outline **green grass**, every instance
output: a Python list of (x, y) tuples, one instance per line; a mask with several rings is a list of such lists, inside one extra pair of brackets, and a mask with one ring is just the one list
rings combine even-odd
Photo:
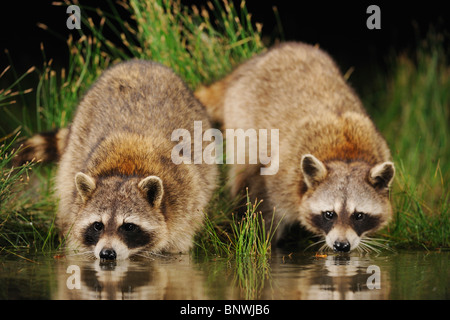
[[(14, 167), (11, 162), (15, 154), (20, 153), (21, 145), (16, 150), (14, 147), (18, 134), (15, 134), (12, 138), (5, 137), (4, 143), (0, 145), (0, 253), (4, 250), (11, 252), (7, 248), (18, 250), (36, 251), (47, 252), (55, 249), (59, 246), (57, 239), (57, 231), (54, 224), (55, 216), (55, 208), (54, 201), (51, 200), (52, 188), (48, 187), (51, 183), (50, 178), (51, 174), (51, 170), (42, 170), (46, 172), (44, 176), (40, 171), (33, 175), (31, 172), (36, 166), (36, 162), (32, 161), (17, 167)], [(33, 182), (38, 184), (36, 188), (29, 188)]]
[(202, 251), (197, 250), (197, 253), (209, 255), (211, 253), (218, 257), (232, 258), (241, 261), (247, 260), (255, 261), (269, 257), (271, 252), (271, 241), (274, 235), (278, 225), (274, 225), (272, 220), (270, 224), (266, 224), (261, 211), (258, 211), (258, 207), (262, 201), (255, 200), (252, 204), (247, 188), (245, 212), (241, 215), (233, 213), (234, 207), (229, 207), (226, 214), (224, 214), (223, 208), (217, 208), (221, 213), (217, 214), (216, 211), (212, 211), (212, 217), (208, 216), (205, 219), (205, 224), (204, 231), (196, 238), (197, 249), (201, 249)]
[[(232, 230), (231, 247), (234, 252), (237, 259), (252, 257), (265, 257), (270, 255), (271, 249), (271, 242), (278, 225), (274, 225), (272, 220), (269, 226), (264, 220), (262, 212), (257, 210), (262, 200), (258, 202), (256, 198), (253, 203), (249, 197), (247, 187), (246, 194), (246, 211), (244, 215), (240, 220), (234, 213), (231, 225)], [(266, 225), (270, 227), (266, 231)]]
[[(49, 195), (52, 193), (49, 188), (47, 193), (44, 189), (45, 183), (41, 175), (38, 189), (41, 191), (39, 195), (33, 194), (33, 190), (27, 188), (31, 180), (37, 181), (40, 174), (32, 175), (31, 171), (37, 163), (32, 161), (15, 168), (11, 163), (14, 156), (21, 149), (20, 145), (17, 150), (13, 148), (18, 135), (17, 134), (10, 138), (6, 137), (4, 143), (0, 145), (0, 252), (7, 247), (15, 249), (22, 249), (46, 252), (45, 251), (55, 249), (57, 234), (54, 223), (55, 213), (53, 201), (49, 200)], [(48, 173), (45, 178), (48, 182)]]
[[(210, 9), (183, 6), (177, 0), (165, 0), (146, 1), (132, 0), (127, 3), (119, 2), (132, 15), (132, 21), (124, 21), (120, 16), (115, 5), (109, 0), (112, 14), (104, 14), (108, 19), (102, 19), (100, 24), (109, 28), (122, 45), (118, 46), (102, 35), (103, 27), (99, 28), (90, 20), (85, 21), (85, 25), (98, 41), (102, 43), (104, 54), (115, 59), (128, 59), (133, 58), (150, 59), (161, 63), (171, 68), (184, 79), (191, 88), (223, 76), (231, 70), (233, 66), (259, 52), (264, 48), (261, 42), (261, 27), (258, 23), (254, 28), (243, 1), (239, 11), (231, 2), (214, 0), (203, 4)], [(85, 10), (94, 13), (97, 9), (84, 6)]]
[(449, 188), (450, 172), (450, 65), (446, 57), (448, 53), (444, 47), (442, 39), (438, 36), (431, 34), (413, 54), (408, 55), (404, 53), (397, 56), (391, 64), (393, 68), (387, 78), (380, 87), (381, 92), (370, 104), (374, 110), (376, 105), (379, 109), (373, 113), (375, 121), (390, 145), (396, 167), (396, 177), (392, 193), (392, 199), (395, 215), (393, 222), (389, 225), (384, 234), (396, 247), (423, 247), (429, 249), (450, 246), (450, 192)]
[[(66, 126), (70, 121), (76, 106), (84, 93), (104, 69), (116, 62), (133, 58), (151, 59), (171, 67), (194, 89), (200, 84), (209, 83), (227, 74), (234, 66), (266, 49), (261, 41), (261, 25), (253, 24), (244, 3), (236, 9), (231, 2), (215, 0), (204, 4), (206, 8), (186, 7), (175, 1), (144, 1), (130, 0), (127, 4), (110, 2), (110, 10), (100, 14), (96, 8), (81, 5), (84, 13), (82, 29), (66, 41), (71, 53), (67, 69), (56, 69), (42, 47), (43, 66), (29, 71), (10, 86), (0, 91), (0, 115), (9, 119), (9, 133), (21, 126), (22, 137), (30, 136), (34, 133)], [(380, 130), (390, 144), (397, 170), (392, 196), (395, 215), (393, 222), (378, 234), (395, 248), (408, 247), (433, 249), (450, 247), (449, 203), (450, 153), (449, 139), (450, 107), (450, 66), (445, 57), (448, 52), (440, 40), (430, 36), (426, 45), (420, 45), (412, 57), (401, 54), (392, 59), (390, 73), (380, 76), (380, 81), (366, 83), (377, 92), (369, 97), (362, 97)], [(35, 167), (33, 175), (27, 175), (33, 164), (11, 170), (10, 155), (15, 153), (14, 134), (0, 140), (1, 197), (0, 244), (3, 248), (25, 248), (36, 251), (51, 251), (60, 245), (54, 225), (56, 203), (52, 191), (53, 167)], [(212, 200), (204, 228), (197, 237), (194, 252), (209, 257), (220, 257), (246, 262), (237, 266), (237, 282), (245, 282), (257, 266), (264, 266), (258, 273), (265, 274), (271, 250), (270, 239), (275, 228), (266, 230), (255, 199), (247, 199), (246, 213), (242, 216), (233, 215), (236, 202), (229, 198), (225, 185), (225, 165), (222, 169), (222, 184)], [(29, 90), (13, 90), (30, 72), (36, 72), (40, 78), (34, 90), (35, 100), (24, 104), (22, 112), (13, 112), (10, 104), (16, 96), (23, 97)], [(119, 9), (130, 13), (130, 19), (120, 18)], [(253, 288), (245, 294), (251, 296), (257, 286), (248, 286), (243, 283), (242, 288)], [(113, 40), (106, 37), (106, 29), (115, 36)]]
[[(30, 180), (30, 172), (33, 168), (36, 162), (32, 161), (15, 167), (12, 162), (15, 155), (21, 150), (21, 146), (17, 144), (17, 140), (20, 133), (20, 127), (10, 134), (0, 138), (0, 245), (1, 243), (0, 252), (4, 250), (7, 245), (15, 249), (23, 246), (28, 248), (32, 242), (36, 243), (36, 237), (40, 237), (44, 240), (39, 243), (39, 247), (45, 247), (49, 239), (47, 236), (52, 233), (47, 231), (45, 236), (40, 233), (36, 228), (35, 220), (30, 220), (30, 215), (21, 213), (25, 208), (30, 207), (28, 204), (30, 198), (25, 196), (25, 189)], [(0, 89), (0, 107), (2, 108), (3, 114), (12, 115), (7, 108), (16, 103), (16, 98), (21, 97), (31, 91), (30, 89), (25, 90), (17, 89), (19, 83), (28, 75), (33, 72), (34, 68), (31, 68), (5, 89)], [(44, 220), (46, 230), (48, 230), (46, 214), (38, 217), (38, 224)], [(8, 67), (0, 74), (0, 79), (9, 71), (15, 71)]]

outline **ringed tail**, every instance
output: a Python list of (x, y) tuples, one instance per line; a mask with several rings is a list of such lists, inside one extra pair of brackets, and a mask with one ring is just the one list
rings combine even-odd
[(16, 167), (24, 164), (28, 162), (34, 161), (46, 163), (58, 161), (66, 148), (68, 133), (69, 135), (69, 128), (61, 128), (56, 130), (37, 134), (26, 140), (21, 146), (20, 150), (13, 160), (13, 165)]
[(217, 123), (223, 124), (224, 118), (224, 100), (226, 92), (231, 81), (231, 74), (223, 79), (212, 84), (208, 86), (202, 85), (194, 92), (195, 97), (204, 105), (211, 120)]

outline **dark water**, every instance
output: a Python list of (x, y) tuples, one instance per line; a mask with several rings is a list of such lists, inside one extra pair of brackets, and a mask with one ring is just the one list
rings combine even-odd
[(274, 299), (278, 300), (311, 299), (449, 299), (450, 277), (450, 252), (406, 252), (362, 256), (356, 253), (349, 255), (329, 255), (325, 257), (315, 257), (313, 253), (296, 253), (289, 255), (274, 253), (269, 263), (257, 263), (250, 261), (238, 263), (221, 259), (200, 259), (187, 255), (175, 255), (150, 259), (117, 262), (104, 264), (97, 260), (85, 260), (75, 257), (33, 256), (19, 257), (11, 254), (0, 256), (0, 299), (184, 299), (188, 300), (207, 299)]

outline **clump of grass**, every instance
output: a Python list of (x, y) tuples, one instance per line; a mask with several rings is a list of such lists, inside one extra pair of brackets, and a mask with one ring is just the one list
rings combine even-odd
[[(16, 167), (12, 166), (12, 161), (14, 157), (20, 150), (20, 148), (14, 148), (15, 143), (20, 133), (18, 128), (14, 132), (1, 138), (0, 139), (0, 213), (6, 211), (12, 204), (24, 182), (29, 180), (29, 173), (34, 163), (32, 162)], [(34, 68), (30, 68), (28, 71), (6, 88), (0, 90), (0, 107), (4, 110), (8, 110), (4, 108), (15, 103), (14, 97), (25, 94), (31, 91), (30, 89), (21, 91), (12, 91), (20, 82), (24, 77), (33, 72)], [(0, 73), (0, 78), (2, 78), (9, 69), (10, 71), (10, 67), (7, 67), (4, 71)]]
[(12, 159), (21, 149), (14, 149), (13, 146), (17, 138), (20, 133), (15, 133), (12, 138), (8, 136), (0, 139), (0, 209), (2, 213), (13, 201), (17, 196), (18, 191), (16, 187), (22, 186), (25, 181), (29, 181), (29, 172), (32, 168), (34, 162), (29, 162), (23, 165), (16, 167), (11, 166)]
[(257, 211), (258, 207), (263, 200), (251, 202), (248, 193), (248, 187), (246, 193), (246, 212), (240, 220), (233, 215), (233, 219), (231, 226), (233, 233), (231, 244), (231, 248), (234, 250), (234, 254), (237, 259), (252, 257), (266, 257), (270, 256), (272, 239), (278, 226), (273, 226), (273, 218), (268, 231), (266, 228), (266, 224), (261, 211)]
[[(2, 114), (4, 114), (4, 118), (8, 117), (16, 122), (16, 127), (20, 126), (21, 121), (17, 119), (17, 116), (8, 108), (12, 105), (17, 105), (17, 98), (22, 98), (33, 90), (32, 88), (26, 89), (24, 90), (19, 87), (24, 78), (31, 74), (35, 71), (35, 67), (29, 68), (25, 73), (20, 76), (17, 75), (14, 69), (8, 66), (0, 73), (0, 81), (8, 73), (12, 72), (16, 79), (9, 85), (5, 88), (0, 88), (0, 109)], [(9, 131), (4, 129), (5, 128), (0, 128), (0, 134), (8, 136)], [(6, 49), (6, 53), (9, 58), (9, 52)]]
[[(14, 148), (16, 140), (20, 133), (18, 132), (11, 137), (7, 137), (0, 139), (0, 247), (10, 247), (16, 250), (26, 249), (28, 251), (41, 251), (45, 252), (49, 249), (53, 249), (57, 246), (56, 232), (54, 222), (55, 216), (54, 211), (54, 207), (47, 198), (44, 189), (45, 185), (40, 182), (40, 195), (36, 196), (26, 188), (30, 183), (31, 171), (34, 169), (37, 162), (32, 161), (16, 167), (12, 166), (12, 161), (16, 154), (21, 151), (21, 146)], [(39, 199), (31, 203), (30, 198), (36, 198)]]
[(246, 194), (246, 211), (242, 217), (238, 218), (234, 215), (231, 223), (232, 235), (229, 240), (230, 246), (230, 250), (233, 255), (235, 263), (234, 282), (240, 289), (246, 299), (255, 299), (259, 298), (265, 284), (265, 280), (269, 279), (270, 271), (270, 264), (272, 244), (272, 240), (278, 225), (274, 226), (272, 218), (268, 231), (266, 228), (266, 222), (261, 211), (258, 211), (258, 207), (263, 200), (258, 201), (256, 198), (253, 203), (249, 197), (247, 187)]
[[(258, 299), (263, 291), (266, 281), (270, 276), (271, 244), (277, 227), (271, 223), (268, 230), (261, 211), (257, 211), (261, 201), (256, 200), (252, 203), (249, 197), (247, 189), (246, 200), (246, 211), (241, 215), (231, 213), (231, 220), (230, 217), (230, 209), (220, 213), (214, 212), (210, 212), (214, 220), (206, 215), (204, 230), (197, 236), (196, 245), (195, 257), (221, 258), (227, 260), (231, 269), (233, 270), (233, 282), (245, 299)], [(228, 203), (234, 203), (237, 201), (229, 201)], [(228, 208), (235, 208), (235, 205)]]
[[(15, 97), (26, 94), (32, 91), (32, 89), (21, 90), (13, 91), (16, 86), (28, 75), (34, 72), (35, 68), (31, 66), (31, 68), (27, 70), (24, 74), (19, 77), (11, 84), (8, 87), (0, 89), (0, 107), (9, 106), (7, 105), (15, 104), (17, 100), (14, 100)], [(7, 66), (0, 74), (0, 80), (11, 68), (11, 66)]]
[(438, 36), (431, 34), (428, 38), (416, 51), (414, 57), (403, 54), (396, 57), (390, 79), (387, 82), (386, 94), (377, 99), (376, 103), (381, 109), (375, 116), (375, 120), (390, 144), (396, 166), (396, 180), (392, 193), (395, 217), (393, 222), (389, 225), (385, 235), (396, 247), (423, 247), (427, 248), (450, 247), (450, 193), (448, 181), (450, 180), (450, 89), (450, 66), (442, 39)]
[[(26, 118), (22, 120), (31, 133), (36, 132), (40, 132), (65, 127), (71, 121), (73, 113), (81, 97), (95, 80), (111, 63), (112, 58), (107, 56), (103, 50), (102, 43), (94, 37), (85, 35), (81, 30), (79, 40), (74, 40), (73, 36), (69, 35), (67, 45), (71, 53), (69, 58), (68, 69), (55, 70), (52, 65), (52, 60), (47, 61), (44, 46), (41, 47), (44, 63), (36, 90), (36, 96), (35, 119)], [(98, 30), (103, 28), (101, 23)], [(41, 27), (46, 28), (42, 24)]]
[[(30, 204), (30, 193), (26, 191), (26, 187), (30, 182), (31, 171), (36, 165), (37, 161), (31, 161), (15, 167), (13, 161), (16, 154), (21, 151), (22, 146), (17, 144), (20, 133), (19, 128), (12, 133), (0, 138), (0, 245), (3, 249), (8, 246), (17, 249), (45, 248), (52, 245), (52, 240), (54, 233), (53, 223), (47, 224), (49, 220), (52, 221), (52, 217), (46, 214), (40, 214), (34, 215), (35, 211), (38, 206), (42, 206), (42, 202), (38, 205)], [(25, 77), (33, 72), (35, 68), (33, 67), (15, 80), (9, 87), (0, 90), (0, 104), (4, 113), (14, 119), (14, 114), (5, 107), (15, 104), (15, 97), (20, 97), (32, 91), (29, 89), (24, 90), (20, 89), (12, 91)], [(0, 79), (10, 68), (8, 67), (0, 75)]]
[[(42, 202), (36, 201), (36, 203), (30, 204), (30, 193), (26, 191), (26, 186), (29, 184), (31, 171), (37, 162), (32, 161), (16, 167), (12, 166), (12, 160), (17, 153), (20, 152), (21, 146), (16, 149), (14, 147), (16, 140), (20, 133), (19, 132), (11, 137), (7, 137), (0, 139), (0, 240), (0, 246), (4, 247), (8, 246), (17, 249), (33, 249), (38, 250), (53, 245), (54, 236), (56, 235), (53, 221), (54, 217), (53, 210), (42, 213), (41, 210), (43, 206)], [(48, 224), (50, 220), (50, 227)]]
[(267, 231), (266, 228), (267, 225), (262, 212), (257, 210), (262, 200), (256, 200), (252, 203), (249, 197), (247, 188), (246, 201), (246, 211), (241, 215), (231, 213), (231, 220), (226, 218), (220, 223), (216, 218), (213, 222), (209, 216), (205, 217), (204, 237), (197, 241), (199, 247), (203, 249), (206, 254), (213, 252), (216, 256), (243, 261), (247, 259), (253, 260), (264, 261), (270, 260), (272, 239), (278, 226), (274, 225), (272, 220)]
[[(103, 43), (104, 49), (109, 55), (124, 60), (132, 58), (148, 59), (159, 62), (171, 68), (186, 81), (189, 86), (193, 88), (200, 84), (211, 81), (225, 75), (238, 63), (253, 56), (264, 49), (261, 39), (261, 24), (252, 25), (251, 16), (246, 10), (245, 1), (241, 2), (239, 9), (235, 8), (233, 2), (215, 0), (206, 2), (201, 8), (184, 6), (179, 0), (132, 0), (128, 2), (116, 2), (131, 14), (132, 21), (123, 20), (114, 5), (110, 2), (113, 14), (108, 16), (106, 24), (121, 42), (120, 46), (105, 38), (101, 30), (89, 20), (85, 24), (96, 38)], [(98, 11), (94, 8), (84, 7), (91, 12)]]

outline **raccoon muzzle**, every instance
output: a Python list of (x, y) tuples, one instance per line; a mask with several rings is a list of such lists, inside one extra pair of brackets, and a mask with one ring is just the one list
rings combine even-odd
[(114, 249), (110, 248), (104, 248), (100, 251), (99, 258), (103, 260), (116, 260), (117, 256), (117, 255)]

